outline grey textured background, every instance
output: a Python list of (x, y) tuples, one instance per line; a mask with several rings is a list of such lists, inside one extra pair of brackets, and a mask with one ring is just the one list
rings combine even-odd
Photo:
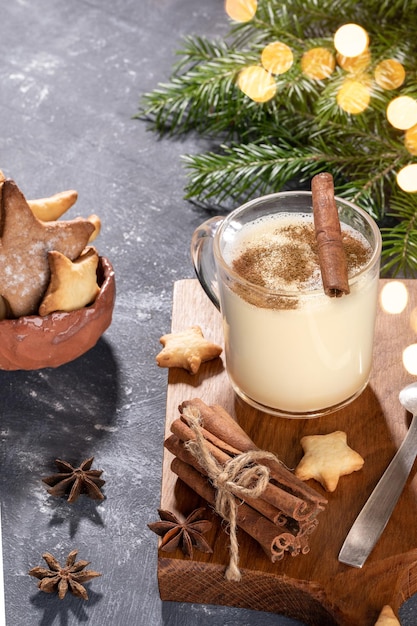
[[(2, 3), (0, 23), (0, 168), (18, 184), (28, 198), (43, 197), (68, 188), (78, 189), (79, 200), (68, 216), (100, 214), (103, 226), (96, 248), (113, 262), (117, 280), (117, 299), (112, 325), (94, 349), (76, 361), (55, 370), (28, 372), (0, 372), (0, 495), (2, 504), (7, 626), (71, 626), (84, 623), (109, 626), (189, 626), (199, 623), (210, 626), (289, 626), (297, 623), (274, 615), (223, 607), (160, 603), (156, 577), (156, 537), (147, 529), (147, 522), (156, 520), (159, 501), (165, 405), (166, 373), (154, 364), (161, 334), (169, 331), (173, 281), (193, 276), (189, 255), (190, 233), (208, 215), (183, 200), (184, 174), (179, 155), (203, 148), (201, 140), (161, 141), (134, 117), (141, 94), (168, 78), (182, 34), (220, 35), (228, 30), (222, 0), (12, 0)], [(37, 592), (36, 581), (27, 575), (29, 568), (42, 563), (41, 554), (48, 550), (62, 560), (72, 548), (78, 548), (80, 558), (92, 560), (91, 567), (104, 575), (88, 584), (90, 600), (86, 603), (69, 596), (61, 603), (57, 597)], [(77, 463), (94, 454), (94, 467), (104, 470), (106, 500), (99, 504), (82, 497), (74, 506), (49, 496), (39, 478), (52, 473), (56, 456)], [(404, 624), (413, 624), (413, 611), (406, 607)]]

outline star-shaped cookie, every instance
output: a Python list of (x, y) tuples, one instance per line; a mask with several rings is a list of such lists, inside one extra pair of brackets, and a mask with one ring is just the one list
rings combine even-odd
[(164, 348), (156, 357), (157, 364), (161, 367), (177, 367), (186, 369), (193, 374), (197, 373), (201, 363), (218, 357), (222, 351), (222, 347), (205, 340), (200, 326), (193, 326), (181, 332), (167, 334), (161, 337), (160, 341)]
[(64, 311), (68, 312), (82, 308), (94, 301), (100, 289), (97, 283), (97, 276), (96, 272), (99, 259), (97, 251), (93, 247), (89, 247), (73, 262), (62, 254), (56, 251), (49, 252), (48, 257), (51, 273), (51, 279), (46, 294), (39, 307), (39, 314), (43, 316), (56, 311)]
[(329, 492), (333, 492), (336, 488), (340, 477), (349, 474), (362, 468), (364, 461), (361, 455), (348, 446), (346, 433), (342, 431), (336, 431), (326, 435), (316, 435), (306, 436), (301, 439), (301, 444), (304, 451), (304, 455), (295, 470), (295, 475), (302, 480), (314, 479), (321, 483), (324, 488)]
[(31, 200), (26, 200), (33, 214), (39, 219), (43, 221), (51, 221), (56, 220), (74, 205), (78, 198), (78, 194), (76, 190), (66, 190), (49, 197)]
[(395, 615), (394, 611), (392, 609), (389, 605), (385, 605), (382, 610), (376, 623), (375, 622), (375, 626), (400, 626), (400, 623)]
[(387, 603), (382, 609), (376, 622), (375, 621), (375, 626), (401, 626), (401, 625), (391, 607)]
[(47, 252), (57, 250), (73, 261), (78, 257), (86, 245), (94, 227), (88, 220), (80, 218), (69, 221), (60, 221), (42, 222), (34, 216), (23, 194), (12, 180), (7, 179), (0, 182), (0, 295), (7, 301), (12, 317), (18, 317), (37, 313), (40, 302), (48, 286), (50, 274)]

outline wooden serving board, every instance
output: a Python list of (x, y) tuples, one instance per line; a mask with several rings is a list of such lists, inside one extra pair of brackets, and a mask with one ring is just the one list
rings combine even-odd
[[(390, 604), (395, 611), (417, 590), (417, 478), (414, 470), (382, 536), (362, 569), (356, 569), (340, 563), (337, 557), (348, 530), (406, 434), (411, 416), (399, 405), (398, 392), (405, 385), (417, 379), (403, 367), (402, 354), (406, 347), (417, 342), (417, 282), (403, 279), (409, 295), (407, 308), (401, 314), (389, 314), (378, 307), (373, 372), (370, 383), (361, 396), (347, 407), (329, 416), (308, 420), (295, 420), (268, 416), (244, 404), (232, 391), (221, 358), (202, 365), (197, 375), (193, 376), (180, 369), (169, 370), (167, 398), (166, 437), (170, 435), (170, 423), (179, 416), (178, 405), (185, 400), (198, 397), (208, 404), (220, 404), (233, 416), (260, 448), (274, 452), (288, 467), (295, 467), (302, 457), (301, 436), (309, 434), (324, 434), (341, 429), (347, 433), (349, 445), (365, 458), (363, 470), (341, 478), (335, 492), (327, 494), (328, 506), (318, 517), (319, 525), (310, 538), (310, 553), (296, 557), (286, 556), (276, 564), (271, 563), (257, 543), (239, 528), (238, 533), (242, 579), (239, 583), (224, 580), (224, 572), (229, 559), (227, 532), (219, 517), (208, 507), (207, 515), (213, 522), (212, 530), (206, 537), (213, 549), (212, 555), (195, 551), (192, 559), (186, 558), (179, 549), (173, 553), (158, 551), (158, 580), (162, 600), (228, 605), (273, 612), (298, 619), (310, 625), (372, 626), (384, 604)], [(175, 283), (172, 322), (173, 333), (198, 323), (207, 339), (222, 344), (221, 316), (204, 293), (197, 280), (189, 279)], [(205, 503), (171, 472), (172, 454), (164, 450), (161, 507), (183, 516)], [(316, 481), (309, 481), (310, 486), (325, 493)], [(381, 279), (381, 289), (389, 282)]]

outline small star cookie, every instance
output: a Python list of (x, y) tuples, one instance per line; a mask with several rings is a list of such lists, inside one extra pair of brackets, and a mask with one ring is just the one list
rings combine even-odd
[(39, 315), (44, 316), (56, 311), (64, 311), (68, 312), (80, 309), (94, 301), (100, 290), (98, 285), (96, 272), (99, 259), (98, 254), (93, 247), (89, 247), (73, 262), (62, 254), (56, 251), (49, 252), (48, 257), (51, 273), (51, 279), (44, 298), (39, 307)]
[(302, 480), (314, 479), (321, 483), (328, 492), (332, 492), (336, 489), (340, 476), (349, 474), (362, 468), (364, 460), (359, 454), (347, 445), (347, 436), (345, 432), (341, 431), (336, 431), (326, 435), (318, 435), (306, 436), (301, 439), (301, 444), (304, 451), (304, 455), (295, 470), (295, 475)]
[(400, 626), (400, 623), (395, 615), (393, 610), (389, 605), (385, 605), (382, 610), (376, 623), (375, 622), (375, 626)]
[(160, 353), (156, 357), (157, 364), (161, 367), (177, 367), (186, 369), (192, 374), (196, 373), (202, 363), (215, 358), (219, 356), (222, 351), (221, 347), (204, 339), (202, 331), (199, 326), (194, 326), (180, 332), (167, 334), (160, 338), (160, 342), (164, 347)]

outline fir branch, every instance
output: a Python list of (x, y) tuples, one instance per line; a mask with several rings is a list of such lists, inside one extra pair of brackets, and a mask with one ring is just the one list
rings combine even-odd
[[(183, 52), (184, 57), (178, 67), (187, 69), (181, 73), (174, 72), (169, 83), (162, 84), (150, 93), (145, 93), (142, 99), (142, 108), (139, 116), (152, 122), (151, 128), (161, 133), (180, 134), (195, 130), (205, 133), (218, 132), (230, 128), (244, 96), (235, 89), (234, 82), (238, 71), (249, 64), (256, 62), (258, 58), (258, 52), (242, 52), (232, 50), (222, 42), (210, 42), (200, 37), (188, 37)], [(204, 57), (208, 50), (212, 53), (210, 58)]]
[[(214, 199), (221, 203), (228, 197), (239, 199), (255, 193), (269, 193), (279, 191), (296, 176), (301, 185), (324, 168), (332, 172), (336, 180), (336, 191), (360, 204), (362, 199), (372, 203), (373, 214), (379, 214), (374, 205), (381, 199), (381, 190), (378, 186), (381, 181), (385, 184), (393, 158), (398, 154), (386, 155), (385, 160), (381, 160), (381, 156), (370, 152), (358, 155), (353, 149), (351, 154), (333, 149), (323, 144), (317, 147), (290, 144), (281, 139), (278, 144), (244, 144), (222, 145), (220, 152), (209, 152), (197, 155), (185, 155), (183, 159), (189, 172), (189, 180), (186, 190), (187, 198), (196, 198), (200, 201), (207, 202)], [(347, 172), (353, 163), (359, 172), (365, 169), (374, 171), (374, 177), (371, 183), (363, 181), (360, 186), (346, 185)]]
[[(278, 191), (296, 180), (299, 185), (307, 184), (313, 175), (325, 169), (334, 174), (336, 193), (359, 204), (385, 226), (381, 231), (384, 238), (383, 262), (385, 270), (417, 273), (416, 195), (401, 193), (396, 182), (396, 173), (405, 165), (415, 160), (404, 146), (404, 133), (395, 129), (386, 120), (386, 108), (396, 95), (408, 95), (417, 100), (417, 0), (369, 0), (362, 2), (347, 0), (259, 0), (255, 18), (244, 24), (232, 23), (226, 38), (215, 40), (192, 36), (186, 37), (169, 81), (143, 96), (137, 117), (147, 120), (153, 130), (161, 134), (179, 135), (196, 131), (217, 144), (217, 148), (204, 154), (183, 156), (188, 175), (187, 198), (206, 203), (218, 203), (243, 201), (256, 194)], [(369, 32), (371, 46), (371, 62), (366, 71), (349, 76), (372, 86), (370, 105), (362, 114), (353, 115), (342, 110), (337, 101), (337, 94), (349, 72), (338, 66), (328, 79), (314, 80), (303, 75), (300, 61), (304, 52), (315, 46), (322, 46), (333, 50), (333, 35), (338, 27), (347, 22), (359, 23)], [(287, 44), (293, 51), (295, 61), (287, 73), (275, 77), (277, 91), (273, 98), (261, 105), (244, 95), (237, 85), (238, 73), (247, 65), (260, 65), (262, 50), (267, 44), (278, 40)], [(374, 71), (379, 61), (393, 57), (403, 64), (406, 74), (405, 83), (395, 90), (383, 90), (373, 79)]]
[(382, 273), (393, 275), (401, 274), (405, 276), (410, 275), (415, 275), (417, 272), (417, 195), (413, 194), (407, 194), (399, 190), (391, 200), (391, 206), (394, 211), (389, 213), (388, 216), (394, 218), (397, 223), (389, 228), (381, 228), (381, 232), (383, 239), (382, 262)]
[(191, 172), (186, 190), (187, 198), (196, 198), (200, 201), (207, 202), (214, 199), (220, 204), (231, 198), (238, 201), (249, 195), (278, 191), (296, 175), (305, 170), (319, 172), (323, 167), (323, 159), (319, 156), (304, 152), (302, 148), (296, 149), (281, 142), (281, 146), (266, 144), (237, 144), (221, 146), (222, 153), (209, 152), (198, 155), (185, 155), (183, 159), (187, 167)]
[[(257, 126), (259, 140), (220, 146), (220, 150), (200, 155), (185, 155), (184, 160), (190, 175), (186, 190), (188, 199), (194, 197), (203, 202), (218, 200), (221, 204), (230, 193), (237, 198), (244, 198), (255, 191), (266, 193), (278, 191), (296, 176), (302, 184), (323, 168), (330, 170), (338, 183), (337, 189), (340, 194), (361, 205), (377, 219), (382, 220), (392, 188), (395, 184), (395, 173), (400, 166), (407, 163), (409, 156), (403, 145), (398, 139), (386, 138), (371, 133), (361, 126), (353, 128), (331, 120), (326, 125), (315, 127), (314, 116), (308, 113), (295, 115), (279, 112), (277, 116), (277, 125)], [(370, 177), (364, 177), (363, 172), (372, 172)], [(247, 133), (256, 136), (255, 131), (248, 129)]]

